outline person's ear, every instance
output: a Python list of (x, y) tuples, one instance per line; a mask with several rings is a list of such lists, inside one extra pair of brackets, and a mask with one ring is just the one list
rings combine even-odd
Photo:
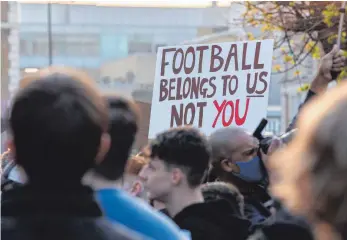
[(175, 185), (180, 185), (178, 184), (182, 181), (183, 175), (183, 171), (182, 173), (181, 169), (177, 168), (174, 168), (172, 171), (172, 183)]
[(224, 171), (229, 172), (239, 173), (240, 171), (239, 167), (238, 166), (227, 159), (223, 159), (221, 162), (221, 166)]
[(104, 159), (110, 148), (111, 144), (111, 138), (109, 134), (107, 133), (103, 133), (100, 140), (100, 144), (98, 153), (96, 157), (96, 162), (97, 164), (101, 163)]
[(131, 189), (130, 194), (134, 196), (138, 196), (142, 191), (143, 187), (142, 189), (142, 183), (138, 181), (136, 181), (133, 185)]
[(7, 146), (7, 148), (6, 152), (1, 155), (6, 155), (10, 154), (12, 162), (13, 161), (15, 161), (15, 157), (16, 149), (14, 144), (13, 139), (9, 139), (11, 140), (7, 140), (5, 145), (5, 149)]

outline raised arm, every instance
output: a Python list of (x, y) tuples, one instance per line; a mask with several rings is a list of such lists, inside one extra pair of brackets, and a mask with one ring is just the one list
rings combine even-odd
[(322, 58), (319, 66), (317, 75), (315, 77), (312, 82), (309, 90), (303, 103), (299, 107), (297, 115), (293, 119), (286, 130), (286, 132), (290, 131), (295, 128), (297, 118), (300, 113), (300, 109), (310, 100), (315, 96), (323, 93), (327, 90), (329, 83), (333, 81), (331, 71), (340, 72), (345, 65), (346, 58), (343, 55), (341, 49), (340, 51), (336, 44), (333, 49)]

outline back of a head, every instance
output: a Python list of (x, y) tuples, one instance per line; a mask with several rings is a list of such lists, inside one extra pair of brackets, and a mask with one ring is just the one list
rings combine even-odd
[(230, 203), (234, 210), (234, 214), (238, 216), (239, 217), (244, 217), (244, 201), (243, 197), (239, 191), (236, 187), (230, 184), (222, 182), (211, 182), (203, 185), (201, 190), (205, 201), (212, 201), (220, 199), (224, 199)]
[(294, 140), (287, 149), (274, 155), (270, 162), (270, 167), (281, 177), (281, 181), (273, 187), (274, 193), (283, 199), (291, 209), (296, 211), (316, 220), (331, 224), (334, 227), (339, 231), (347, 226), (347, 181), (346, 177), (347, 173), (347, 150), (346, 146), (347, 136), (347, 83), (344, 83), (312, 102), (304, 108), (299, 120), (297, 135)]
[(111, 146), (109, 151), (102, 162), (95, 168), (95, 172), (104, 178), (108, 180), (117, 180), (123, 175), (129, 156), (132, 146), (135, 140), (138, 128), (139, 114), (138, 108), (136, 106), (133, 102), (124, 98), (117, 96), (106, 96), (106, 100), (108, 104), (110, 115), (110, 127), (109, 131), (111, 138)]
[(196, 187), (201, 184), (208, 168), (210, 157), (210, 149), (206, 139), (199, 130), (188, 126), (186, 127), (173, 128), (157, 135), (150, 146), (150, 152), (151, 158), (157, 157), (163, 161), (168, 165), (180, 166), (187, 170), (186, 173), (188, 184), (192, 187)]
[(224, 155), (228, 155), (233, 149), (233, 143), (235, 143), (237, 139), (241, 134), (245, 134), (245, 133), (244, 129), (237, 127), (227, 127), (229, 128), (224, 128), (217, 130), (210, 135), (208, 139), (211, 146), (212, 156), (212, 160), (219, 159), (217, 158), (223, 157), (227, 157)]
[(212, 179), (216, 178), (220, 178), (224, 174), (224, 170), (222, 168), (220, 164), (221, 160), (225, 158), (230, 158), (231, 154), (235, 147), (234, 144), (237, 140), (239, 135), (245, 134), (244, 129), (237, 127), (231, 127), (227, 128), (224, 128), (217, 130), (210, 135), (208, 139), (209, 144), (211, 147), (211, 165), (209, 175), (214, 175)]
[(53, 185), (78, 184), (85, 172), (93, 166), (100, 146), (102, 134), (107, 131), (108, 123), (107, 109), (103, 100), (96, 89), (86, 82), (90, 81), (77, 71), (62, 71), (58, 68), (43, 69), (36, 75), (37, 79), (32, 80), (19, 90), (13, 102), (9, 122), (15, 148), (16, 162), (24, 168), (31, 184), (49, 186)]

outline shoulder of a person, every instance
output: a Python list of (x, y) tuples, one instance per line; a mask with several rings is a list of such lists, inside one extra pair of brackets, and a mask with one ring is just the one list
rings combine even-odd
[(257, 231), (250, 235), (247, 239), (248, 240), (268, 240), (268, 239), (261, 230), (257, 230)]
[[(112, 199), (106, 199), (110, 202), (112, 202), (112, 206), (116, 205), (119, 206), (116, 210), (122, 211), (122, 208), (128, 212), (128, 214), (132, 214), (131, 213), (144, 215), (154, 220), (159, 217), (158, 221), (159, 220), (163, 221), (163, 217), (166, 220), (171, 220), (163, 214), (156, 211), (148, 204), (146, 202), (142, 200), (132, 196), (123, 190), (117, 189), (113, 191), (117, 194), (110, 195), (108, 196), (112, 196)], [(103, 191), (102, 190), (97, 192), (97, 194), (102, 195)]]
[(209, 233), (214, 230), (213, 223), (203, 218), (199, 218), (198, 216), (191, 216), (181, 220), (180, 221), (175, 223), (182, 229), (184, 229), (190, 231), (194, 235), (199, 232), (200, 233), (205, 235), (205, 234)]
[(103, 233), (105, 237), (102, 239), (112, 240), (116, 239), (123, 240), (152, 240), (152, 239), (126, 227), (126, 226), (116, 223), (112, 223), (102, 218), (96, 221), (96, 225)]
[[(143, 227), (149, 226), (153, 228), (157, 229), (163, 233), (178, 237), (182, 235), (180, 228), (173, 222), (171, 218), (160, 212), (155, 210), (148, 204), (142, 200), (136, 198), (121, 190), (116, 190), (117, 195), (113, 195), (117, 199), (114, 199), (112, 206), (118, 206), (117, 211), (117, 215), (121, 216), (122, 211), (126, 212), (126, 218), (131, 219), (135, 218), (137, 219), (141, 218), (141, 223), (139, 222)], [(106, 211), (108, 210), (106, 206)], [(112, 219), (112, 216), (109, 217)]]
[(36, 229), (39, 225), (41, 229), (48, 228), (52, 231), (42, 235), (42, 239), (48, 238), (51, 235), (55, 234), (67, 240), (71, 239), (73, 235), (75, 240), (90, 238), (104, 240), (150, 240), (150, 239), (142, 235), (119, 224), (113, 224), (102, 218), (95, 219), (95, 218), (53, 218), (47, 219), (43, 218), (37, 219), (20, 219), (7, 217), (2, 219), (1, 224), (2, 231), (1, 232), (3, 237), (7, 239), (31, 239), (31, 229)]
[(219, 239), (217, 235), (222, 234), (214, 229), (216, 228), (211, 227), (210, 223), (204, 220), (193, 217), (187, 219), (183, 221), (179, 224), (180, 228), (184, 230), (189, 232), (190, 234), (191, 239), (198, 240), (204, 240)]

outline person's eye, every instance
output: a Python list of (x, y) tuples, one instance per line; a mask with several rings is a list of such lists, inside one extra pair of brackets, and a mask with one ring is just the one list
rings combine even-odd
[(244, 151), (244, 155), (248, 156), (252, 154), (252, 150), (249, 150), (245, 152)]
[(256, 149), (254, 148), (249, 150), (248, 150), (243, 153), (247, 156), (253, 155), (255, 153)]

